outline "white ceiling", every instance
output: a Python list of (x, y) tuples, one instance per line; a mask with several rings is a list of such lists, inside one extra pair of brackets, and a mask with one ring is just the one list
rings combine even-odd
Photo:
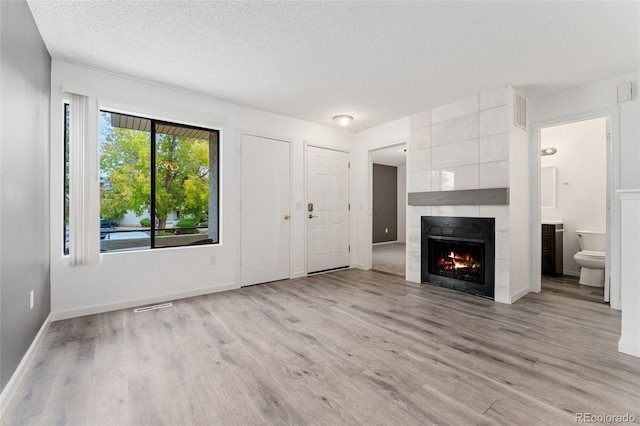
[(241, 104), (331, 126), (331, 116), (347, 113), (356, 117), (348, 129), (357, 131), (509, 83), (531, 94), (549, 92), (640, 69), (640, 2), (627, 2), (501, 2), (321, 2), (43, 1), (27, 0), (51, 57), (85, 64), (121, 74), (214, 95)]

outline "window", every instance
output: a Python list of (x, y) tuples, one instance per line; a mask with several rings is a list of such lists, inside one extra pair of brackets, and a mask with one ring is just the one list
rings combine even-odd
[[(218, 221), (219, 205), (219, 131), (156, 120), (107, 111), (100, 111), (100, 224), (101, 252), (210, 244), (219, 242), (219, 227)], [(65, 183), (65, 201), (68, 189)]]

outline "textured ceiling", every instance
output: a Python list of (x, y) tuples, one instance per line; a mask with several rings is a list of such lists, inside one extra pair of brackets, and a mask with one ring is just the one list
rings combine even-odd
[(356, 117), (348, 129), (357, 131), (509, 83), (531, 94), (553, 91), (640, 69), (640, 2), (628, 2), (304, 2), (82, 1), (28, 1), (51, 56), (122, 74), (217, 96), (234, 102), (332, 126), (331, 116), (343, 113)]

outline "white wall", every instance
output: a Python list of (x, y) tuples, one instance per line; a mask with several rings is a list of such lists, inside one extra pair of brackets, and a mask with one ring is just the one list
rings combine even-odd
[[(640, 142), (640, 101), (637, 94), (640, 89), (640, 70), (592, 83), (568, 90), (551, 94), (534, 97), (529, 103), (531, 123), (540, 123), (563, 117), (569, 117), (585, 113), (598, 111), (612, 107), (619, 110), (619, 129), (614, 129), (620, 133), (620, 150), (621, 154), (619, 174), (620, 180), (620, 189), (634, 189), (640, 187)], [(617, 85), (626, 82), (632, 82), (634, 93), (633, 100), (619, 103), (617, 101)]]
[(542, 220), (562, 217), (564, 225), (563, 260), (564, 274), (577, 276), (581, 270), (572, 257), (579, 249), (576, 233), (576, 229), (602, 232), (606, 231), (606, 118), (599, 118), (545, 128), (541, 132), (541, 148), (556, 147), (556, 154), (541, 157), (541, 167), (556, 167), (556, 209), (542, 208)]
[(406, 242), (406, 217), (407, 201), (406, 178), (406, 165), (397, 166), (397, 242)]
[(619, 191), (617, 197), (621, 202), (621, 215), (622, 225), (626, 232), (621, 237), (622, 291), (624, 297), (622, 301), (621, 330), (621, 336), (619, 340), (618, 351), (640, 357), (640, 308), (640, 284), (637, 271), (640, 248), (640, 204), (640, 190)]
[(353, 266), (363, 269), (371, 269), (372, 231), (372, 169), (369, 157), (369, 152), (376, 149), (406, 143), (409, 137), (409, 116), (394, 121), (356, 133), (354, 148), (352, 154), (352, 219), (356, 221), (352, 241), (352, 258)]
[[(62, 318), (238, 287), (239, 283), (239, 189), (239, 133), (245, 132), (293, 141), (291, 228), (292, 239), (291, 275), (295, 277), (306, 274), (304, 202), (304, 141), (310, 141), (351, 151), (355, 137), (354, 133), (233, 104), (211, 97), (132, 79), (60, 61), (54, 60), (52, 66), (51, 87), (51, 260), (52, 316)], [(101, 99), (102, 106), (202, 126), (213, 126), (221, 130), (221, 243), (217, 245), (103, 254), (98, 265), (70, 267), (68, 257), (62, 256), (63, 120), (63, 83), (73, 84), (103, 92)], [(352, 214), (351, 230), (353, 240), (355, 219)], [(229, 117), (227, 124), (220, 124), (221, 116)], [(210, 265), (210, 256), (216, 256), (216, 265)], [(351, 190), (352, 198), (360, 195)]]
[[(509, 241), (509, 295), (511, 303), (530, 292), (533, 288), (532, 275), (533, 264), (531, 260), (532, 240), (531, 228), (532, 214), (532, 206), (530, 192), (531, 183), (529, 133), (521, 128), (514, 125), (514, 98), (513, 93), (518, 91), (512, 89), (508, 91), (508, 107), (507, 118), (509, 122), (509, 220), (510, 224)], [(535, 158), (539, 158), (537, 152)]]

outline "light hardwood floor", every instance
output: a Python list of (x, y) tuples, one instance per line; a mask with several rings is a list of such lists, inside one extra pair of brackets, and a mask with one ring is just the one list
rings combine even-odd
[(408, 283), (400, 278), (371, 271), (349, 270), (176, 301), (173, 308), (137, 314), (124, 310), (52, 323), (36, 358), (2, 420), (4, 425), (163, 425), (194, 424), (207, 425), (318, 424), (378, 425), (473, 424), (537, 425), (575, 424), (575, 412), (633, 414), (640, 423), (640, 359), (616, 352), (621, 315), (604, 305), (547, 293), (531, 294), (511, 306), (445, 289)]
[(403, 277), (405, 276), (405, 265), (406, 243), (390, 243), (388, 244), (376, 244), (372, 246), (372, 269), (376, 270), (376, 271), (389, 273)]
[(542, 276), (542, 292), (552, 292), (559, 295), (586, 300), (598, 303), (606, 303), (604, 300), (604, 287), (592, 287), (579, 284), (579, 278), (570, 276), (563, 275), (556, 277)]

